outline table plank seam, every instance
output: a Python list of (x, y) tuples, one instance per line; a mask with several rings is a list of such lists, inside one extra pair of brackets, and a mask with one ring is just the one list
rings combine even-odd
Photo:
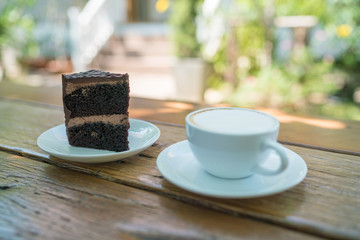
[[(28, 191), (39, 196), (39, 198), (29, 197), (28, 195), (28, 200), (32, 201), (36, 207), (38, 201), (34, 199), (48, 199), (48, 195), (49, 196), (54, 198), (56, 202), (61, 204), (54, 206), (54, 210), (58, 205), (72, 205), (76, 204), (78, 206), (84, 205), (83, 202), (84, 199), (85, 205), (92, 202), (87, 202), (88, 197), (96, 201), (100, 201), (104, 204), (103, 200), (110, 204), (115, 203), (119, 203), (124, 205), (131, 205), (131, 207), (145, 209), (143, 208), (147, 208), (149, 212), (153, 213), (155, 215), (159, 214), (153, 210), (155, 205), (150, 202), (152, 198), (147, 202), (133, 200), (133, 198), (123, 198), (119, 197), (119, 194), (115, 195), (111, 194), (106, 191), (103, 192), (99, 184), (103, 185), (105, 183), (99, 183), (95, 184), (98, 188), (83, 188), (81, 184), (74, 185), (63, 183), (64, 178), (60, 178), (60, 182), (58, 178), (54, 179), (51, 177), (43, 179), (44, 178), (38, 178), (38, 174), (34, 176), (34, 180), (41, 181), (46, 184), (39, 184), (39, 182), (31, 183), (32, 181), (28, 181), (25, 174), (21, 182), (24, 183), (29, 183), (30, 190)], [(286, 229), (279, 227), (275, 225), (267, 224), (272, 229), (278, 228), (280, 233), (285, 232), (291, 235), (296, 236), (302, 236), (306, 238), (308, 236), (311, 240), (314, 235), (309, 235), (305, 233), (301, 232), (293, 231), (290, 229)], [(164, 231), (164, 234), (158, 235), (153, 239), (161, 239), (193, 239), (188, 236), (199, 236), (197, 235), (187, 235), (186, 233), (184, 238), (179, 237), (178, 233), (174, 234), (168, 234), (172, 231)], [(43, 217), (46, 212), (39, 208), (33, 209), (29, 207), (24, 211), (31, 212), (32, 216), (37, 220), (42, 217), (45, 221), (48, 220)], [(43, 171), (49, 168), (45, 166), (39, 168), (35, 168), (39, 164), (30, 163), (31, 159), (25, 159), (31, 164), (25, 164), (25, 166), (33, 166), (33, 168), (31, 169)], [(68, 224), (72, 218), (71, 216), (64, 214), (64, 215), (60, 213), (59, 220), (65, 220)], [(210, 234), (205, 236), (198, 235), (201, 237), (195, 239), (212, 239), (214, 235), (211, 232), (211, 227), (210, 229)], [(129, 192), (133, 193), (133, 190), (124, 188), (119, 186), (121, 193)], [(222, 214), (205, 208), (206, 211), (213, 212), (212, 215), (218, 214), (217, 216)], [(67, 194), (67, 190), (76, 191), (76, 195)], [(153, 238), (152, 235), (147, 233), (142, 238)], [(253, 222), (257, 222), (256, 226), (263, 225), (260, 221), (251, 221)], [(16, 161), (21, 159), (15, 156), (12, 159)], [(17, 199), (21, 200), (21, 198), (9, 198), (9, 202), (13, 199), (17, 200)], [(24, 202), (20, 201), (13, 204), (16, 205), (23, 203)], [(244, 235), (240, 234), (236, 235), (234, 239)], [(166, 201), (176, 202), (169, 198), (168, 197)], [(220, 235), (220, 238), (227, 236), (225, 231), (224, 235)], [(244, 219), (245, 222), (250, 222), (243, 218), (238, 218), (238, 220)], [(7, 162), (11, 165), (15, 162), (8, 161)], [(87, 197), (82, 197), (83, 193), (89, 196)], [(194, 209), (195, 207), (191, 205), (185, 204)], [(251, 228), (246, 231), (252, 233)], [(41, 233), (41, 229), (35, 229), (40, 233)], [(142, 194), (135, 194), (139, 196), (145, 196)], [(9, 225), (19, 226), (13, 224), (10, 222)], [(108, 205), (102, 204), (102, 206), (107, 207)], [(63, 188), (65, 191), (58, 191)], [(63, 176), (64, 174), (63, 172), (59, 175)], [(11, 217), (9, 213), (8, 216), (3, 217)], [(114, 185), (110, 188), (114, 189)], [(80, 197), (78, 193), (82, 193)], [(73, 219), (77, 219), (76, 215)], [(233, 220), (237, 220), (234, 216)], [(228, 239), (233, 239), (233, 236)], [(201, 208), (198, 209), (202, 212)], [(121, 226), (122, 222), (118, 225)], [(65, 174), (65, 175), (69, 176), (69, 174)], [(138, 188), (136, 192), (139, 192)], [(113, 206), (119, 206), (118, 204)], [(88, 210), (92, 211), (92, 208)], [(127, 226), (125, 221), (125, 227)], [(155, 221), (153, 224), (157, 224)], [(20, 227), (19, 230), (23, 230)], [(6, 158), (4, 158), (6, 163)], [(176, 204), (177, 206), (180, 202)], [(240, 226), (243, 228), (245, 226)], [(123, 230), (122, 228), (119, 230)], [(208, 230), (209, 228), (205, 229)], [(127, 216), (124, 217), (127, 218)], [(74, 230), (77, 231), (77, 229)]]
[[(131, 180), (115, 178), (107, 174), (98, 171), (94, 172), (90, 170), (61, 161), (52, 160), (51, 158), (47, 159), (46, 157), (32, 153), (23, 152), (21, 153), (10, 149), (6, 149), (2, 146), (0, 146), (0, 151), (2, 151), (28, 158), (35, 161), (39, 161), (50, 165), (75, 171), (76, 172), (96, 177), (108, 181), (134, 188), (158, 194), (165, 197), (177, 200), (190, 205), (209, 209), (236, 217), (244, 217), (292, 230), (303, 233), (320, 237), (325, 237), (331, 239), (359, 239), (360, 235), (356, 233), (346, 232), (326, 226), (318, 226), (318, 223), (311, 223), (317, 225), (310, 225), (305, 222), (299, 228), (297, 219), (297, 221), (286, 220), (279, 218), (267, 216), (263, 214), (253, 212), (242, 209), (231, 210), (227, 208), (215, 204), (210, 200), (205, 199), (195, 194), (183, 196), (179, 195), (176, 191), (168, 191), (164, 189), (154, 187)], [(150, 175), (157, 177), (156, 175)]]
[(37, 107), (46, 107), (46, 108), (58, 110), (63, 111), (63, 107), (57, 105), (40, 102), (28, 100), (19, 99), (15, 99), (6, 97), (0, 96), (0, 101), (15, 102), (17, 102), (26, 105)]
[[(360, 152), (349, 151), (347, 150), (335, 149), (323, 147), (312, 145), (300, 143), (298, 143), (290, 141), (279, 140), (278, 142), (282, 144), (287, 145), (301, 147), (305, 148), (312, 149), (329, 152), (337, 153), (355, 156), (360, 156)], [(185, 126), (180, 124), (164, 122), (162, 121), (137, 118), (138, 119), (150, 122), (154, 124), (158, 124), (168, 126), (169, 126), (186, 129), (185, 128)]]
[(281, 144), (300, 147), (311, 149), (312, 149), (329, 152), (338, 153), (348, 155), (356, 156), (360, 156), (360, 152), (355, 152), (346, 150), (334, 149), (323, 147), (311, 145), (301, 143), (297, 143), (289, 141), (279, 141)]
[[(298, 146), (311, 149), (315, 149), (323, 151), (339, 153), (356, 156), (360, 156), (360, 152), (354, 151), (345, 150), (329, 148), (327, 147), (322, 147), (314, 145), (299, 143), (291, 141), (287, 141), (281, 140), (279, 142), (283, 144), (285, 144), (293, 146)], [(17, 102), (26, 105), (36, 107), (43, 107), (48, 109), (57, 110), (60, 112), (64, 111), (62, 106), (44, 103), (41, 103), (33, 101), (19, 99), (15, 99), (3, 97), (0, 96), (0, 100), (4, 101), (5, 102)], [(138, 117), (140, 118), (135, 118), (147, 121), (148, 121), (154, 124), (158, 124), (166, 126), (170, 126), (184, 129), (185, 127), (183, 124), (173, 123), (156, 120), (149, 119)], [(131, 116), (131, 111), (130, 113), (130, 118)]]

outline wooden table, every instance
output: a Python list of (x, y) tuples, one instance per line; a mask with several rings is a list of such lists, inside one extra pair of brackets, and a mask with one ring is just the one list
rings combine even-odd
[(240, 239), (319, 239), (323, 238), (346, 239), (360, 239), (360, 127), (358, 122), (323, 119), (288, 115), (278, 111), (267, 110), (280, 119), (281, 125), (279, 140), (287, 147), (297, 153), (306, 161), (309, 171), (304, 181), (288, 191), (271, 196), (251, 199), (221, 199), (201, 196), (178, 188), (162, 177), (156, 166), (156, 158), (163, 149), (186, 138), (183, 119), (187, 113), (203, 106), (184, 103), (133, 98), (131, 102), (130, 113), (132, 118), (145, 119), (157, 125), (161, 131), (161, 136), (157, 142), (140, 154), (119, 161), (103, 164), (82, 164), (58, 159), (43, 152), (36, 144), (37, 137), (46, 130), (64, 122), (62, 107), (18, 100), (0, 98), (0, 239)]

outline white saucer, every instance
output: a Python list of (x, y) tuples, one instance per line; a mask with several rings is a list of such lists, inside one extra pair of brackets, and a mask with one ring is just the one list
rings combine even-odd
[[(162, 151), (157, 158), (157, 167), (165, 178), (177, 186), (192, 192), (209, 196), (225, 198), (248, 198), (265, 196), (281, 192), (293, 187), (299, 183), (305, 178), (307, 171), (307, 167), (305, 161), (296, 153), (286, 148), (289, 159), (289, 165), (283, 173), (275, 176), (267, 176), (256, 174), (246, 178), (238, 179), (225, 179), (216, 177), (203, 170), (191, 151), (187, 140), (172, 145)], [(266, 162), (266, 166), (278, 165), (278, 157), (274, 152)]]
[(51, 155), (55, 156), (62, 159), (78, 162), (87, 163), (101, 163), (114, 161), (134, 155), (144, 150), (152, 145), (160, 137), (160, 131), (158, 127), (146, 121), (134, 119), (129, 119), (130, 123), (129, 135), (128, 137), (130, 150), (119, 152), (78, 147), (76, 147), (69, 145), (66, 133), (66, 129), (64, 124), (51, 128), (40, 135), (37, 140), (37, 143), (40, 148)]

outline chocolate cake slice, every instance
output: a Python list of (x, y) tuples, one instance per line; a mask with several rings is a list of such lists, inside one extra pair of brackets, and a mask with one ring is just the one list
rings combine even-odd
[(65, 115), (65, 121), (67, 137), (70, 145), (74, 146), (117, 151), (124, 151), (129, 149), (128, 142), (129, 116), (128, 118), (129, 95), (129, 78), (128, 74), (118, 74), (94, 70), (71, 74), (62, 74), (63, 98), (63, 103)]

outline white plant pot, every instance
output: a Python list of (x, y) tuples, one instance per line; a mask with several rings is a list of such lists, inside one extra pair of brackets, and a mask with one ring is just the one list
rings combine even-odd
[(173, 70), (175, 82), (176, 90), (176, 98), (177, 100), (193, 102), (202, 102), (204, 98), (205, 84), (208, 76), (209, 70), (209, 66), (202, 59), (198, 58), (185, 58), (176, 60)]

